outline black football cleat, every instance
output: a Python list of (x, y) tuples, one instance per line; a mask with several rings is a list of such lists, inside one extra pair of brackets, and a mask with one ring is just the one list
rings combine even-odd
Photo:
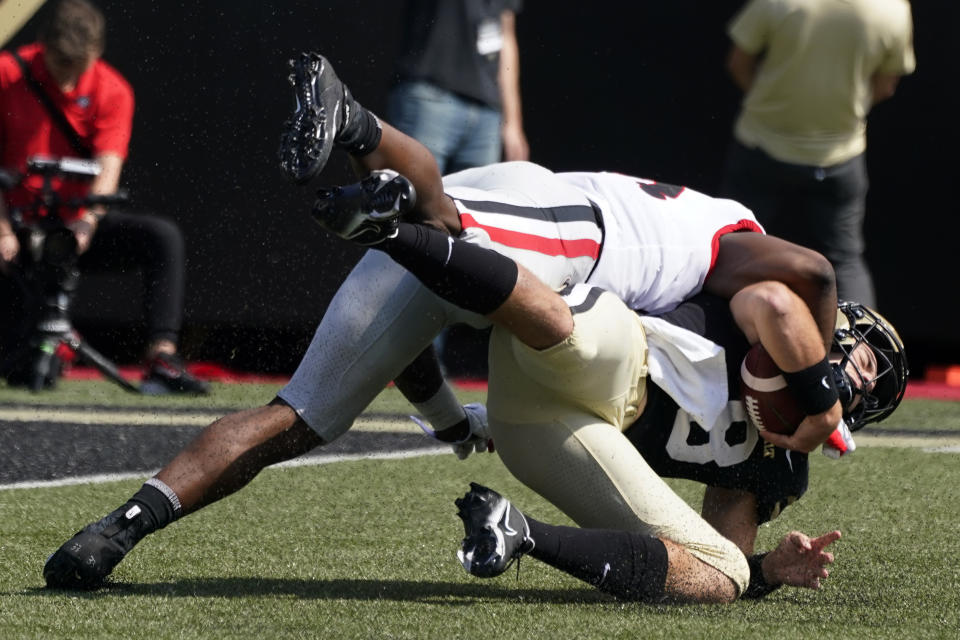
[(400, 218), (416, 204), (416, 193), (412, 184), (403, 176), (392, 170), (378, 170), (371, 173), (358, 183), (346, 186), (320, 189), (312, 211), (313, 218), (323, 227), (334, 234), (363, 246), (372, 246), (396, 235)]
[(94, 590), (101, 587), (107, 577), (142, 536), (138, 530), (141, 519), (141, 508), (135, 505), (125, 505), (97, 522), (88, 525), (60, 547), (56, 552), (49, 557), (43, 569), (43, 576), (49, 589), (60, 589)]
[(288, 62), (291, 70), (289, 81), (294, 89), (295, 105), (294, 114), (284, 122), (279, 153), (282, 170), (296, 183), (303, 184), (315, 177), (325, 166), (335, 143), (336, 137), (349, 121), (351, 113), (356, 107), (348, 89), (338, 78), (328, 60), (317, 53), (305, 52)]
[(466, 571), (472, 575), (483, 578), (496, 577), (508, 569), (514, 560), (534, 549), (534, 542), (530, 535), (529, 526), (524, 515), (505, 498), (493, 490), (471, 482), (471, 490), (462, 498), (455, 501), (459, 516), (464, 523), (465, 535), (457, 556)]

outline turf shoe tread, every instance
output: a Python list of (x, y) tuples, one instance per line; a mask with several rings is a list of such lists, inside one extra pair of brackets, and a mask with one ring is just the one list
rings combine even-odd
[(279, 153), (281, 168), (296, 183), (303, 184), (315, 177), (326, 165), (338, 134), (349, 121), (354, 103), (348, 89), (337, 77), (330, 62), (324, 57), (314, 52), (303, 52), (297, 57), (288, 61), (290, 72), (288, 79), (294, 91), (295, 105), (294, 113), (284, 122)]
[(465, 536), (457, 553), (457, 557), (467, 572), (474, 576), (484, 578), (495, 577), (506, 571), (514, 560), (534, 549), (534, 542), (530, 535), (530, 528), (524, 515), (508, 500), (495, 491), (471, 481), (471, 490), (461, 498), (455, 501), (459, 516), (464, 524)]

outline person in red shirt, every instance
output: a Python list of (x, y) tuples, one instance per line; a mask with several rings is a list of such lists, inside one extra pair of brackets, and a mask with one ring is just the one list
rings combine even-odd
[[(62, 0), (52, 11), (40, 32), (40, 41), (0, 55), (0, 168), (21, 174), (27, 173), (28, 160), (36, 156), (92, 158), (101, 169), (91, 182), (54, 179), (52, 185), (60, 200), (91, 194), (116, 193), (131, 135), (134, 106), (134, 91), (118, 71), (101, 59), (105, 43), (105, 20), (103, 14), (86, 0)], [(150, 393), (207, 393), (208, 385), (187, 373), (177, 353), (184, 287), (184, 245), (180, 229), (168, 220), (151, 215), (135, 214), (94, 206), (86, 209), (58, 207), (57, 214), (76, 237), (79, 270), (140, 270), (144, 280), (144, 304), (149, 339), (145, 354), (148, 370), (142, 389)], [(0, 198), (0, 278), (6, 275), (22, 250), (10, 213), (20, 209), (26, 225), (47, 211), (30, 211), (43, 185), (43, 176), (33, 174)], [(23, 65), (75, 131), (77, 140), (56, 122), (25, 75)]]

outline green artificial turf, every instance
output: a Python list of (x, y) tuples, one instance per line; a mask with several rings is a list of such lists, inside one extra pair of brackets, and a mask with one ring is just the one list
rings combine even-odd
[[(0, 380), (0, 406), (9, 405), (126, 407), (186, 410), (227, 409), (238, 409), (261, 405), (270, 401), (282, 385), (278, 384), (255, 384), (211, 383), (211, 394), (204, 396), (182, 396), (176, 395), (150, 396), (127, 392), (116, 385), (102, 380), (64, 380), (59, 382), (56, 389), (34, 393), (22, 388), (9, 388)], [(410, 406), (395, 387), (391, 386), (383, 391), (369, 408), (369, 412), (404, 414), (410, 413)], [(457, 392), (466, 402), (481, 401), (486, 394), (476, 391)]]
[[(642, 637), (671, 638), (953, 638), (960, 629), (960, 551), (954, 505), (960, 474), (956, 453), (928, 453), (918, 449), (868, 448), (839, 463), (814, 455), (809, 495), (761, 530), (760, 547), (767, 547), (793, 527), (816, 534), (837, 527), (845, 533), (837, 544), (835, 573), (818, 592), (782, 589), (763, 601), (720, 606), (651, 606), (618, 602), (532, 559), (522, 561), (519, 582), (514, 571), (485, 582), (466, 576), (454, 556), (462, 531), (452, 503), (472, 479), (492, 485), (539, 519), (567, 524), (565, 517), (510, 477), (494, 455), (480, 455), (460, 463), (451, 455), (409, 459), (352, 461), (312, 467), (267, 470), (245, 490), (146, 539), (115, 571), (113, 586), (95, 593), (45, 591), (39, 571), (47, 555), (83, 524), (111, 510), (136, 489), (140, 481), (56, 488), (9, 490), (0, 495), (0, 638), (196, 638), (297, 637), (353, 638), (552, 637), (575, 638)], [(685, 498), (698, 503), (700, 490), (686, 482), (674, 484)]]
[[(763, 601), (720, 606), (655, 606), (620, 602), (530, 558), (496, 579), (481, 581), (466, 575), (454, 557), (463, 531), (452, 504), (472, 479), (493, 486), (540, 520), (569, 524), (565, 517), (510, 476), (495, 455), (475, 455), (465, 462), (448, 455), (392, 460), (370, 459), (307, 467), (267, 469), (244, 490), (145, 539), (115, 571), (110, 587), (97, 592), (51, 592), (42, 588), (41, 568), (47, 556), (79, 528), (120, 505), (142, 481), (0, 491), (0, 638), (141, 638), (700, 638), (960, 638), (960, 542), (956, 509), (960, 472), (956, 447), (941, 452), (871, 445), (837, 462), (814, 453), (809, 494), (760, 531), (758, 548), (769, 548), (791, 528), (817, 534), (836, 528), (843, 531), (832, 576), (821, 591), (781, 589)], [(164, 408), (243, 408), (269, 401), (277, 386), (215, 385), (213, 395), (203, 398), (148, 398), (127, 394), (103, 382), (67, 382), (55, 393), (30, 394), (0, 387), (0, 404), (115, 405)], [(960, 403), (910, 399), (905, 402), (884, 428), (911, 431), (960, 431)], [(379, 413), (407, 413), (410, 407), (390, 388), (368, 410)], [(670, 481), (682, 496), (698, 506), (702, 491), (693, 483)], [(478, 400), (483, 394), (467, 393), (463, 401)]]

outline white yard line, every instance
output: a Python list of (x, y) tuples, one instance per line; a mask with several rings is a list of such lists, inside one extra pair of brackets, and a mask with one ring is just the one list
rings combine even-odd
[[(114, 426), (206, 426), (215, 420), (216, 416), (208, 412), (195, 412), (187, 410), (175, 410), (156, 412), (150, 410), (108, 411), (88, 409), (45, 407), (11, 408), (0, 407), (0, 421), (41, 422), (51, 422), (71, 424)], [(951, 448), (960, 446), (960, 432), (955, 436), (924, 436), (864, 434), (854, 436), (858, 446), (879, 446), (917, 448)], [(401, 417), (393, 418), (368, 418), (361, 415), (351, 428), (361, 431), (419, 432), (413, 422)]]
[(212, 414), (186, 411), (154, 412), (147, 410), (113, 411), (103, 411), (68, 408), (0, 408), (0, 421), (39, 422), (48, 422), (84, 425), (132, 426), (205, 426), (217, 418)]
[[(180, 426), (205, 426), (213, 422), (216, 418), (215, 414), (198, 412), (172, 410), (172, 411), (153, 412), (149, 410), (105, 411), (90, 409), (29, 407), (31, 408), (0, 408), (0, 421), (39, 422), (49, 422), (84, 425), (123, 426)], [(353, 429), (364, 431), (400, 431), (421, 432), (412, 421), (402, 419), (368, 418), (361, 416), (354, 424)]]
[(869, 434), (861, 434), (853, 436), (857, 447), (883, 447), (906, 448), (917, 448), (932, 452), (960, 452), (960, 433), (956, 436), (919, 436), (897, 435), (893, 436)]
[[(337, 454), (304, 457), (277, 464), (267, 469), (291, 468), (322, 465), (340, 462), (363, 460), (388, 460), (403, 459), (426, 456), (452, 454), (452, 449), (432, 447), (413, 450), (377, 453)], [(148, 471), (128, 473), (105, 474), (71, 477), (46, 481), (30, 481), (5, 484), (0, 484), (0, 491), (23, 489), (50, 488), (90, 484), (98, 484), (150, 477), (156, 474), (159, 469)]]
[[(215, 419), (211, 414), (186, 411), (152, 412), (148, 410), (114, 411), (80, 410), (73, 408), (0, 408), (0, 421), (13, 420), (24, 422), (51, 422), (88, 425), (109, 426), (205, 426)], [(917, 448), (929, 453), (960, 453), (960, 436), (922, 436), (859, 434), (854, 438), (859, 447)], [(276, 465), (271, 468), (285, 468), (320, 465), (353, 460), (376, 459), (400, 459), (430, 455), (439, 455), (451, 453), (450, 449), (433, 447), (399, 452), (321, 455), (300, 458)], [(158, 470), (153, 471), (79, 476), (47, 481), (34, 481), (0, 484), (0, 490), (44, 488), (113, 482), (153, 476)], [(403, 418), (387, 419), (360, 416), (353, 426), (354, 430), (372, 432), (420, 432), (412, 422)]]

